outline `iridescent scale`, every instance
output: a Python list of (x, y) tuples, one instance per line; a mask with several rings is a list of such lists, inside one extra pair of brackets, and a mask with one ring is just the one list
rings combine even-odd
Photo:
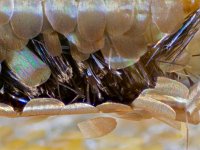
[[(199, 61), (191, 58), (200, 54), (195, 48), (189, 45), (188, 50), (184, 50), (198, 30), (200, 25), (200, 11), (198, 4), (192, 2), (186, 7), (186, 1), (182, 0), (75, 0), (47, 0), (43, 1), (39, 0), (1, 0), (0, 5), (0, 51), (1, 67), (0, 82), (0, 116), (7, 116), (11, 117), (16, 116), (59, 115), (65, 114), (90, 113), (104, 112), (107, 113), (114, 112), (125, 118), (131, 118), (133, 113), (145, 118), (155, 117), (165, 122), (182, 121), (187, 121), (184, 117), (185, 110), (189, 112), (189, 122), (194, 124), (200, 121), (195, 118), (198, 110), (198, 86), (199, 72), (195, 70)], [(80, 128), (84, 128), (89, 122), (80, 123)], [(114, 128), (116, 122), (106, 117), (105, 120), (110, 120)], [(92, 120), (92, 122), (99, 122), (102, 118)], [(197, 90), (196, 94), (191, 94), (193, 89)]]

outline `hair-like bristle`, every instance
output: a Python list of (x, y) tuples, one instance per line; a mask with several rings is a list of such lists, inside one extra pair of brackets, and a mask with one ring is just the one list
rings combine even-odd
[(67, 105), (78, 102), (87, 103), (96, 106), (105, 102), (116, 102), (124, 104), (131, 104), (139, 95), (144, 89), (154, 87), (158, 76), (168, 76), (172, 78), (177, 78), (175, 73), (164, 74), (157, 64), (159, 59), (166, 60), (173, 56), (179, 56), (196, 32), (199, 26), (200, 18), (199, 20), (200, 11), (198, 10), (188, 17), (182, 28), (173, 34), (165, 37), (160, 41), (154, 47), (149, 49), (134, 65), (121, 69), (116, 69), (118, 70), (111, 69), (104, 59), (100, 51), (92, 54), (90, 56), (87, 60), (80, 62), (73, 59), (70, 52), (70, 47), (68, 39), (59, 34), (59, 39), (62, 46), (62, 54), (59, 56), (51, 56), (46, 48), (43, 37), (40, 35), (29, 41), (28, 49), (40, 58), (50, 69), (52, 73), (49, 79), (42, 84), (35, 87), (30, 87), (20, 81), (18, 76), (13, 73), (6, 63), (2, 63), (2, 69), (1, 80), (3, 84), (1, 95), (3, 97), (1, 101), (14, 107), (16, 110), (21, 111), (28, 101), (33, 98), (54, 98), (58, 99)]
[(165, 36), (163, 39), (162, 39), (153, 47), (154, 51), (154, 52), (149, 61), (154, 60), (160, 58), (164, 61), (164, 60), (168, 60), (174, 56), (176, 56), (175, 59), (183, 52), (188, 44), (192, 39), (196, 33), (199, 29), (200, 25), (200, 9), (198, 9), (198, 10), (189, 15), (185, 20), (182, 27), (177, 31), (170, 35)]
[(82, 62), (76, 62), (71, 56), (70, 51), (69, 44), (66, 38), (60, 36), (60, 40), (64, 48), (61, 56), (52, 57), (48, 52), (40, 35), (36, 38), (31, 40), (28, 45), (29, 49), (37, 55), (44, 62), (48, 65), (52, 73), (50, 79), (46, 82), (39, 86), (34, 88), (30, 88), (19, 81), (17, 76), (10, 70), (6, 63), (2, 63), (2, 70), (1, 79), (4, 83), (3, 94), (2, 92), (3, 99), (2, 101), (12, 105), (16, 110), (22, 110), (23, 108), (30, 99), (43, 97), (50, 98), (55, 98), (60, 100), (66, 104), (69, 104), (77, 102), (81, 102), (90, 104), (95, 106), (108, 101), (113, 102), (117, 102), (125, 104), (129, 104), (146, 88), (153, 87), (155, 83), (157, 76), (162, 75), (162, 72), (153, 60), (146, 66), (148, 60), (145, 55), (141, 60), (134, 65), (123, 69), (113, 70), (109, 68), (104, 59), (100, 51), (93, 54), (86, 61)]

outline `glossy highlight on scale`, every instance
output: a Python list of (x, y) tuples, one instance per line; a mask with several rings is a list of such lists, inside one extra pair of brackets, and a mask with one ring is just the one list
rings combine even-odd
[[(1, 62), (0, 87), (0, 116), (13, 117), (46, 116), (97, 113), (95, 114), (107, 113), (105, 114), (115, 113), (115, 116), (107, 117), (98, 117), (84, 121), (78, 124), (81, 131), (86, 138), (93, 138), (103, 136), (114, 130), (117, 124), (115, 118), (139, 121), (154, 118), (180, 130), (181, 122), (195, 124), (200, 123), (199, 106), (199, 73), (200, 67), (199, 63), (200, 49), (199, 38), (200, 16), (200, 0), (43, 0), (1, 0), (0, 5), (0, 58)], [(100, 132), (96, 130), (90, 130), (94, 127), (98, 128)]]

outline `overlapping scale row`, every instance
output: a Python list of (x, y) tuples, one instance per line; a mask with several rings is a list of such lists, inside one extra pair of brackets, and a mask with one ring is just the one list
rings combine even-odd
[[(113, 64), (113, 61), (116, 60), (114, 68), (118, 69), (122, 67), (128, 67), (127, 61), (130, 62), (135, 62), (143, 55), (147, 52), (147, 44), (153, 42), (158, 41), (164, 34), (174, 32), (182, 23), (186, 14), (198, 8), (200, 2), (197, 0), (179, 0), (175, 1), (171, 0), (104, 0), (82, 0), (78, 1), (74, 0), (57, 0), (59, 1), (49, 0), (44, 1), (38, 0), (24, 0), (20, 1), (16, 0), (4, 0), (0, 2), (0, 27), (1, 39), (4, 50), (21, 50), (27, 43), (27, 41), (37, 36), (41, 33), (46, 34), (44, 37), (46, 41), (55, 39), (54, 44), (46, 43), (50, 47), (50, 52), (53, 56), (61, 54), (59, 43), (56, 37), (58, 33), (64, 35), (70, 42), (74, 44), (81, 53), (90, 54), (102, 49), (106, 49), (108, 47), (106, 39), (110, 39), (109, 45), (112, 45), (112, 50), (108, 50), (107, 55), (114, 50), (115, 55), (123, 59), (118, 59), (114, 58), (113, 54), (109, 55), (110, 59), (107, 59), (107, 63)], [(108, 58), (108, 55), (104, 57)]]
[[(1, 95), (0, 103), (8, 104), (2, 108), (3, 114), (8, 105), (13, 107), (18, 112), (25, 116), (35, 115), (39, 113), (44, 115), (60, 113), (67, 114), (69, 110), (62, 107), (72, 107), (80, 103), (80, 108), (85, 104), (91, 107), (107, 102), (126, 104), (130, 104), (138, 95), (142, 90), (148, 87), (152, 87), (155, 81), (154, 74), (148, 75), (149, 70), (154, 70), (155, 75), (162, 74), (161, 72), (154, 62), (151, 63), (145, 68), (145, 61), (130, 65), (129, 68), (121, 67), (125, 69), (117, 70), (113, 70), (106, 64), (100, 52), (89, 55), (79, 52), (74, 45), (68, 43), (64, 36), (57, 36), (58, 40), (62, 46), (60, 47), (62, 52), (61, 55), (52, 56), (49, 50), (51, 48), (46, 43), (44, 36), (39, 36), (36, 38), (32, 39), (26, 47), (18, 51), (11, 51), (4, 62), (2, 64), (2, 71), (0, 76), (1, 88), (0, 97)], [(41, 112), (37, 112), (40, 106)], [(32, 102), (33, 100), (35, 102), (32, 107)], [(56, 108), (58, 104), (60, 108)], [(52, 107), (52, 111), (48, 109)], [(54, 105), (54, 100), (56, 104)], [(29, 108), (30, 103), (31, 107)]]
[[(34, 1), (30, 0), (10, 0), (0, 2), (2, 21), (0, 18), (0, 50), (5, 50), (7, 53), (0, 58), (5, 60), (2, 64), (2, 71), (0, 81), (3, 82), (0, 93), (2, 106), (0, 113), (7, 113), (3, 111), (7, 109), (11, 116), (15, 113), (11, 106), (23, 116), (37, 115), (37, 113), (44, 115), (66, 114), (74, 112), (77, 113), (83, 113), (76, 110), (82, 108), (83, 112), (90, 110), (94, 112), (102, 111), (107, 113), (110, 109), (117, 112), (119, 111), (111, 107), (116, 106), (123, 110), (130, 106), (133, 100), (137, 98), (144, 89), (154, 87), (157, 76), (164, 75), (163, 73), (154, 61), (150, 62), (152, 53), (148, 50), (147, 46), (161, 39), (163, 35), (174, 33), (180, 25), (184, 22), (184, 18), (188, 11), (185, 12), (185, 5), (182, 1), (164, 0), (89, 0), (48, 0), (44, 1), (38, 0)], [(156, 103), (156, 106), (161, 106), (171, 113), (171, 117), (161, 111), (160, 113), (169, 119), (175, 119), (173, 108), (159, 102), (158, 105), (153, 98), (147, 101), (149, 105)], [(146, 99), (141, 97), (141, 101), (132, 105), (139, 108)], [(167, 42), (177, 40), (173, 35)], [(178, 13), (173, 14), (174, 8)], [(155, 112), (156, 110), (149, 110)]]

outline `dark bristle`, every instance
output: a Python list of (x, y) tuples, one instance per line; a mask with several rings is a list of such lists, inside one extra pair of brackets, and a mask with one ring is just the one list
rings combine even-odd
[(114, 70), (109, 68), (104, 59), (100, 51), (90, 55), (88, 59), (82, 62), (78, 62), (73, 59), (70, 52), (70, 46), (68, 40), (59, 34), (59, 37), (63, 53), (59, 56), (53, 57), (48, 53), (41, 35), (29, 41), (28, 48), (39, 57), (42, 61), (48, 65), (52, 73), (48, 81), (39, 86), (32, 88), (28, 87), (19, 81), (17, 76), (10, 70), (6, 63), (2, 62), (2, 72), (0, 76), (0, 80), (3, 81), (2, 91), (0, 96), (2, 97), (1, 101), (14, 107), (15, 110), (22, 111), (27, 102), (31, 99), (36, 98), (55, 98), (62, 101), (65, 105), (78, 102), (87, 103), (96, 106), (105, 102), (115, 102), (129, 105), (134, 101), (144, 89), (150, 88), (154, 87), (158, 76), (166, 76), (175, 79), (179, 78), (177, 75), (172, 73), (168, 74), (164, 74), (157, 64), (159, 61), (166, 62), (171, 58), (175, 58), (175, 59), (181, 55), (184, 49), (196, 32), (199, 25), (200, 19), (199, 20), (200, 13), (196, 11), (196, 14), (192, 14), (184, 24), (182, 28), (173, 34), (164, 38), (156, 44), (153, 48), (149, 48), (145, 55), (142, 56), (138, 62), (131, 66), (123, 69)]
[(198, 10), (188, 16), (180, 29), (172, 34), (165, 37), (160, 41), (153, 47), (152, 51), (154, 51), (150, 58), (149, 59), (148, 63), (153, 60), (160, 59), (158, 58), (162, 57), (162, 61), (169, 60), (174, 57), (174, 61), (181, 55), (185, 48), (192, 39), (196, 33), (199, 29), (200, 25), (200, 9), (198, 9)]
[(28, 47), (44, 62), (51, 68), (52, 74), (49, 80), (40, 86), (33, 88), (26, 87), (26, 86), (19, 82), (17, 78), (9, 69), (5, 63), (3, 63), (2, 68), (2, 73), (1, 78), (4, 82), (6, 87), (4, 93), (4, 99), (9, 99), (9, 104), (13, 106), (17, 110), (22, 110), (28, 101), (33, 98), (55, 98), (60, 100), (66, 104), (69, 104), (77, 102), (87, 103), (95, 106), (108, 101), (112, 102), (116, 102), (125, 104), (129, 104), (146, 88), (153, 87), (156, 80), (156, 76), (162, 74), (158, 67), (156, 66), (155, 62), (151, 62), (148, 66), (144, 66), (148, 59), (147, 56), (140, 59), (140, 61), (133, 66), (124, 69), (114, 70), (110, 69), (106, 63), (100, 51), (97, 52), (91, 55), (89, 59), (83, 62), (76, 62), (71, 56), (69, 46), (67, 39), (60, 37), (63, 49), (63, 53), (61, 56), (55, 57), (50, 56), (47, 51), (41, 38), (37, 37), (29, 42)]

